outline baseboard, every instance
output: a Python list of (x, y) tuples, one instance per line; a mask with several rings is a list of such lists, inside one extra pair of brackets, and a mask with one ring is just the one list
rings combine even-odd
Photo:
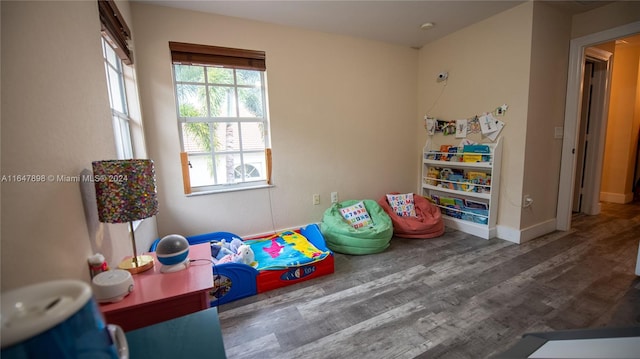
[(556, 230), (556, 218), (543, 222), (542, 222), (524, 229), (519, 230), (504, 226), (497, 226), (497, 238), (509, 241), (517, 244), (521, 244), (552, 232)]
[(496, 227), (496, 237), (500, 239), (512, 242), (518, 244), (520, 243), (520, 231), (516, 229), (509, 227), (498, 225)]
[(621, 204), (624, 204), (632, 202), (634, 197), (633, 193), (618, 193), (604, 192), (600, 192), (600, 201), (605, 202)]
[[(520, 230), (505, 226), (496, 225), (496, 237), (500, 239), (512, 242), (518, 244), (524, 243), (530, 240), (543, 236), (556, 230), (556, 220), (555, 218), (529, 227), (524, 229)], [(280, 229), (275, 232), (265, 232), (243, 236), (243, 238), (261, 238), (284, 231), (291, 230), (295, 230), (311, 224), (321, 224), (319, 223), (309, 223), (299, 226)]]
[(638, 276), (640, 276), (640, 244), (639, 242), (636, 264), (635, 274)]

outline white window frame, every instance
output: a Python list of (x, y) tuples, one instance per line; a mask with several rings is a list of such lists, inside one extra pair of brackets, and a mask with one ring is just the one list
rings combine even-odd
[[(103, 54), (112, 119), (116, 149), (117, 159), (130, 159), (134, 158), (134, 153), (131, 129), (132, 120), (129, 114), (129, 108), (125, 83), (124, 66), (122, 60), (118, 57), (112, 44), (103, 36), (102, 43)], [(116, 101), (121, 102), (123, 111), (116, 109), (115, 106)], [(118, 87), (118, 89), (114, 89), (114, 85)], [(112, 52), (111, 57), (108, 52)], [(109, 61), (110, 58), (115, 61)]]
[[(270, 135), (266, 71), (252, 70), (260, 74), (260, 87), (238, 84), (236, 73), (239, 69), (228, 67), (234, 71), (234, 84), (217, 84), (209, 81), (207, 77), (207, 68), (224, 67), (211, 65), (183, 65), (176, 63), (171, 66), (174, 85), (174, 93), (176, 101), (176, 114), (178, 121), (179, 140), (182, 152), (186, 152), (188, 156), (199, 157), (205, 157), (213, 163), (213, 178), (216, 183), (209, 185), (193, 185), (189, 183), (192, 195), (260, 188), (271, 186), (269, 182), (269, 165), (265, 155), (266, 149), (270, 148)], [(207, 90), (207, 99), (210, 86), (221, 86), (233, 88), (234, 95), (238, 104), (238, 89), (245, 88), (259, 88), (261, 93), (262, 109), (263, 117), (218, 117), (214, 116), (200, 117), (184, 117), (180, 115), (180, 107), (178, 89), (178, 85), (204, 85)], [(206, 123), (210, 124), (221, 123), (236, 123), (238, 129), (239, 149), (235, 151), (217, 151), (214, 145), (209, 152), (198, 152), (185, 150), (183, 127), (184, 123)], [(236, 171), (239, 167), (242, 171), (254, 166), (244, 160), (248, 154), (259, 154), (265, 157), (265, 169), (258, 180), (248, 177), (242, 178), (236, 182), (228, 183), (218, 180), (219, 176), (224, 176), (226, 173), (217, 173), (215, 162), (216, 156), (223, 155), (239, 155), (241, 161), (233, 167)], [(245, 148), (242, 143), (241, 123), (257, 123), (262, 124), (264, 143), (264, 148), (259, 150)], [(178, 81), (175, 66), (196, 66), (204, 68), (204, 83), (195, 83)], [(212, 128), (209, 133), (213, 136)], [(237, 107), (235, 112), (239, 114)]]

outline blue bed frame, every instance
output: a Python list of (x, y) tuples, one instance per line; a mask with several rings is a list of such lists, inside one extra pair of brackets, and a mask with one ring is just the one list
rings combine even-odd
[[(212, 273), (214, 281), (214, 288), (210, 294), (211, 299), (210, 306), (216, 306), (280, 287), (297, 283), (334, 272), (334, 253), (328, 248), (317, 224), (311, 224), (297, 231), (317, 248), (322, 251), (331, 252), (328, 256), (322, 260), (314, 263), (278, 270), (257, 270), (249, 265), (237, 263), (226, 263), (212, 266)], [(213, 232), (210, 233), (186, 237), (190, 245), (220, 241), (224, 239), (229, 243), (234, 238), (243, 238), (231, 232)], [(155, 251), (160, 238), (152, 243), (150, 251)], [(226, 278), (230, 281), (229, 285), (220, 285)]]

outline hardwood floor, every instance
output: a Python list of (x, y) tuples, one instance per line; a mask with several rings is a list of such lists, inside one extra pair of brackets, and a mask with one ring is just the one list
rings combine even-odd
[(440, 238), (425, 240), (393, 239), (389, 248), (381, 254), (363, 256), (335, 255), (335, 273), (327, 276), (223, 305), (219, 309), (223, 337), (228, 358), (485, 358), (509, 348), (527, 332), (604, 327), (640, 326), (640, 278), (634, 275), (640, 234), (640, 203), (628, 205), (603, 204), (603, 212), (597, 216), (574, 215), (572, 231), (555, 232), (520, 245), (497, 239), (487, 241), (461, 232), (449, 230)]

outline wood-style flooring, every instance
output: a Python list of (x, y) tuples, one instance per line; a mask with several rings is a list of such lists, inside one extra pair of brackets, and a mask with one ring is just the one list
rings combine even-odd
[(640, 203), (628, 205), (603, 204), (603, 212), (599, 216), (574, 215), (571, 231), (553, 233), (519, 245), (498, 239), (485, 240), (457, 231), (449, 230), (439, 238), (424, 240), (393, 239), (389, 248), (383, 253), (364, 256), (335, 255), (335, 274), (326, 276), (223, 305), (218, 309), (227, 358), (305, 358), (486, 358), (506, 350), (528, 332), (605, 327), (640, 326), (640, 278), (634, 274), (640, 235)]

